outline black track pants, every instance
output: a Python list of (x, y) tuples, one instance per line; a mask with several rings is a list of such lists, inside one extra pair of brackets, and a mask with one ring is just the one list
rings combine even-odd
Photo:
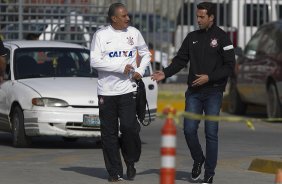
[[(110, 176), (118, 175), (123, 176), (123, 170), (121, 158), (119, 149), (121, 148), (122, 154), (125, 162), (129, 164), (136, 162), (139, 160), (141, 152), (141, 141), (139, 136), (140, 126), (136, 119), (136, 113), (135, 100), (132, 93), (122, 95), (114, 96), (98, 96), (99, 100), (99, 115), (101, 123), (101, 132), (102, 146), (103, 152), (106, 168)], [(121, 134), (119, 137), (119, 130)]]

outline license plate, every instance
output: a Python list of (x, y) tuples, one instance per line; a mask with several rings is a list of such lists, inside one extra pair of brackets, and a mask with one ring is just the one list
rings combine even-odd
[(87, 114), (84, 114), (83, 117), (83, 122), (82, 126), (89, 127), (98, 127), (100, 126), (100, 122), (99, 117), (98, 115)]

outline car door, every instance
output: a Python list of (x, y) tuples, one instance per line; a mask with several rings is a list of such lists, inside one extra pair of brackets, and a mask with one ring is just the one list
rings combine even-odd
[[(150, 112), (151, 120), (154, 120), (156, 116), (157, 108), (157, 101), (158, 89), (157, 82), (152, 80), (151, 78), (152, 72), (153, 74), (151, 65), (149, 65), (146, 70), (144, 75), (142, 79), (145, 85), (146, 91), (146, 95)], [(146, 111), (145, 121), (147, 121), (149, 120), (149, 116), (148, 107), (147, 108), (147, 113)]]
[(6, 58), (6, 69), (4, 77), (4, 83), (3, 81), (0, 85), (0, 130), (2, 130), (6, 131), (10, 130), (9, 118), (8, 117), (10, 109), (10, 107), (8, 103), (9, 99), (8, 94), (9, 96), (9, 86), (11, 85), (10, 68), (10, 49), (6, 48), (5, 49), (7, 54), (5, 60)]
[(275, 58), (275, 56), (278, 50), (277, 48), (276, 39), (279, 39), (274, 35), (280, 35), (282, 34), (277, 34), (277, 28), (273, 25), (275, 24), (269, 24), (265, 26), (264, 26), (262, 30), (261, 31), (262, 33), (259, 40), (256, 55), (257, 60), (254, 60), (252, 69), (253, 73), (252, 77), (254, 78), (253, 88), (255, 89), (256, 103), (257, 104), (265, 105), (266, 104), (267, 96), (267, 81), (269, 77), (274, 79), (275, 81), (275, 72), (279, 67), (277, 66), (277, 62)]
[(237, 63), (237, 68), (236, 72), (237, 76), (237, 88), (239, 93), (242, 100), (249, 103), (255, 103), (257, 102), (255, 85), (258, 66), (257, 65), (258, 61), (261, 60), (261, 54), (257, 52), (261, 37), (263, 36), (263, 31), (259, 30), (251, 39), (246, 46), (244, 52), (244, 54), (238, 58)]

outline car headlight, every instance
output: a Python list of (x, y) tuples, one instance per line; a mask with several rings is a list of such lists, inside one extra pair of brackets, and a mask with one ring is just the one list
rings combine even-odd
[(67, 107), (69, 104), (63, 100), (52, 98), (33, 98), (32, 100), (32, 104), (36, 106), (54, 107)]

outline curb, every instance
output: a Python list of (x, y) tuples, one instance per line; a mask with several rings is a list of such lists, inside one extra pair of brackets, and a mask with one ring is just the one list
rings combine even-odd
[(159, 91), (158, 95), (157, 106), (157, 111), (158, 113), (162, 113), (163, 109), (169, 106), (170, 106), (176, 109), (176, 111), (184, 111), (185, 107), (185, 97), (183, 93), (179, 92), (163, 91)]
[(263, 159), (255, 158), (251, 163), (248, 169), (248, 170), (260, 172), (264, 173), (275, 174), (277, 173), (278, 169), (281, 169), (282, 167), (282, 161), (274, 160)]

